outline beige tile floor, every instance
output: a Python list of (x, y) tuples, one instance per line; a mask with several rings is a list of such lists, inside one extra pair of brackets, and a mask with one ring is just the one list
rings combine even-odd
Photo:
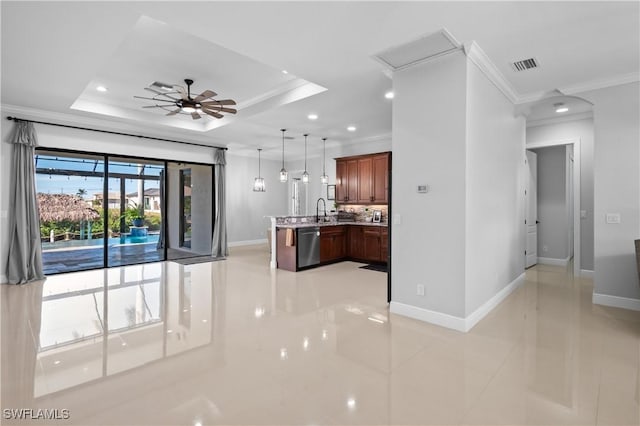
[[(235, 248), (227, 261), (185, 266), (170, 262), (53, 276), (43, 284), (0, 288), (2, 328), (2, 424), (27, 424), (8, 420), (7, 408), (32, 408), (32, 418), (43, 414), (38, 409), (68, 410), (69, 420), (32, 420), (34, 424), (130, 425), (287, 424), (361, 424), (495, 424), (499, 425), (542, 424), (639, 424), (640, 313), (591, 305), (591, 280), (573, 278), (563, 267), (537, 266), (527, 271), (526, 282), (467, 334), (389, 314), (386, 302), (386, 274), (359, 269), (359, 264), (346, 262), (297, 273), (268, 270), (268, 253), (263, 246)], [(67, 412), (53, 412), (63, 418)]]

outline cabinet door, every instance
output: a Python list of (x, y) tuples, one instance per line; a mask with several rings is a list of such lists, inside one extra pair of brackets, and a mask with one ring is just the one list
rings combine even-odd
[(354, 225), (349, 227), (348, 247), (347, 254), (350, 257), (356, 259), (363, 259), (363, 226)]
[(364, 259), (370, 261), (380, 261), (381, 257), (381, 253), (380, 249), (381, 245), (380, 236), (380, 229), (377, 227), (365, 227), (363, 232), (364, 236)]
[(386, 228), (382, 228), (381, 231), (381, 239), (380, 237), (381, 245), (380, 251), (381, 253), (381, 259), (379, 259), (383, 262), (388, 262), (388, 247), (389, 243), (388, 238), (388, 229)]
[(373, 183), (372, 179), (373, 165), (373, 157), (358, 158), (358, 202), (367, 204), (373, 202)]
[(335, 203), (341, 203), (345, 202), (347, 197), (347, 193), (346, 189), (348, 178), (347, 180), (347, 175), (346, 160), (336, 160), (336, 194)]
[(389, 162), (389, 154), (383, 154), (381, 155), (377, 155), (372, 158), (372, 197), (371, 201), (377, 203), (388, 203), (388, 188), (389, 180), (388, 176)]
[(343, 233), (336, 234), (333, 242), (334, 244), (334, 251), (335, 259), (341, 259), (347, 256), (346, 250), (347, 234), (345, 229)]
[(346, 198), (344, 201), (352, 203), (356, 203), (358, 200), (358, 162), (357, 158), (352, 160), (346, 160), (346, 173), (347, 177), (346, 192)]
[(333, 243), (333, 239), (331, 234), (321, 234), (320, 239), (320, 263), (328, 262), (328, 261), (332, 260)]

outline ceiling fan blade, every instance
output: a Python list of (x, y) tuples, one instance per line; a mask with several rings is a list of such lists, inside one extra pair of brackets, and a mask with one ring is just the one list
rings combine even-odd
[(161, 99), (144, 97), (138, 96), (134, 96), (134, 98), (141, 99), (156, 101), (166, 102), (175, 103), (175, 101), (171, 100), (167, 100)]
[(230, 99), (227, 99), (223, 100), (214, 100), (203, 102), (200, 103), (203, 105), (210, 105), (208, 104), (215, 105), (236, 105), (236, 103), (234, 100)]
[(166, 114), (166, 116), (170, 116), (175, 115), (181, 111), (181, 108), (177, 108), (177, 109)]
[(206, 99), (211, 98), (217, 95), (218, 94), (210, 90), (206, 90), (203, 92), (194, 99), (194, 101), (199, 102), (200, 102)]
[(183, 100), (189, 100), (189, 97), (186, 91), (183, 86), (177, 85), (173, 85), (174, 89), (178, 92)]
[(167, 106), (168, 105), (151, 105), (147, 106), (142, 106), (142, 108), (163, 108)]
[(216, 118), (220, 119), (224, 117), (223, 115), (211, 110), (205, 109), (203, 109), (203, 112), (207, 114)]
[(191, 115), (194, 120), (199, 119), (202, 117), (196, 112), (192, 112)]
[(211, 106), (207, 105), (203, 105), (203, 109), (206, 109), (218, 112), (225, 112), (233, 114), (237, 114), (237, 110), (236, 109), (220, 107)]
[(144, 90), (146, 90), (156, 94), (159, 96), (164, 96), (170, 99), (175, 100), (179, 100), (179, 98), (176, 98), (172, 96), (169, 95), (177, 93), (175, 92), (162, 92), (158, 90), (149, 87), (145, 87)]

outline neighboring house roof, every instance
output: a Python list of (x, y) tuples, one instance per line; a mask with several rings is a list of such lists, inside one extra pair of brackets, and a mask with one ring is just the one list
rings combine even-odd
[[(144, 196), (158, 196), (160, 195), (159, 188), (149, 188), (144, 190)], [(135, 191), (137, 192), (132, 192), (127, 194), (126, 193), (127, 197), (137, 197), (139, 192)]]

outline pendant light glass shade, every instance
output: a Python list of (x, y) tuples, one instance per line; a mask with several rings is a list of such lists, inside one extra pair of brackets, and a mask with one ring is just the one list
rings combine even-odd
[(321, 177), (320, 177), (322, 185), (323, 184), (328, 184), (329, 179), (327, 175), (325, 170), (326, 156), (326, 139), (328, 138), (323, 138), (323, 173)]
[(280, 171), (280, 182), (287, 182), (288, 178), (288, 173), (284, 166), (284, 141), (286, 129), (281, 129), (282, 135), (282, 167)]
[(263, 149), (256, 149), (258, 150), (259, 160), (259, 169), (258, 178), (257, 176), (254, 180), (253, 192), (265, 192), (266, 190), (265, 185), (264, 178), (261, 177), (261, 150)]
[(306, 184), (309, 182), (309, 174), (306, 169), (307, 167), (307, 140), (308, 134), (304, 134), (305, 140), (305, 162), (304, 171), (302, 175), (302, 182)]

